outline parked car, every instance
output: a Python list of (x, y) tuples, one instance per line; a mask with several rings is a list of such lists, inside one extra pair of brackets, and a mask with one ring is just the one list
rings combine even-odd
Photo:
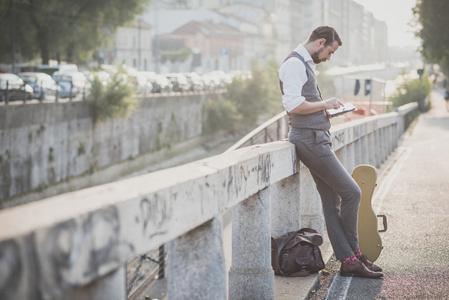
[(55, 81), (51, 76), (45, 73), (35, 72), (24, 72), (18, 74), (21, 79), (27, 84), (33, 88), (33, 98), (41, 100), (57, 100), (59, 96), (61, 89)]
[(51, 76), (56, 72), (67, 73), (78, 72), (78, 68), (77, 65), (73, 64), (61, 64), (59, 65), (42, 65), (38, 67), (37, 72), (40, 72), (45, 73)]
[(8, 98), (9, 101), (18, 100), (31, 100), (33, 97), (33, 88), (25, 83), (20, 77), (14, 74), (10, 73), (0, 73), (0, 101), (4, 101)]
[(172, 84), (168, 78), (161, 74), (158, 74), (154, 73), (156, 72), (146, 71), (139, 72), (147, 77), (150, 82), (151, 82), (153, 88), (152, 89), (152, 93), (158, 93), (167, 92), (165, 93), (171, 92), (173, 88)]
[(206, 73), (201, 76), (205, 84), (206, 89), (213, 91), (217, 89), (221, 88), (221, 83), (220, 78), (212, 73)]
[(137, 93), (140, 95), (147, 95), (151, 93), (152, 93), (153, 87), (152, 83), (148, 77), (145, 73), (145, 72), (138, 71), (131, 75), (132, 78), (133, 76), (133, 81), (135, 82)]
[(83, 73), (79, 72), (73, 72), (67, 73), (55, 72), (52, 77), (57, 83), (61, 87), (60, 98), (75, 98), (82, 95), (88, 95), (89, 91), (90, 91), (91, 85), (86, 77)]
[(181, 92), (188, 91), (191, 89), (191, 86), (188, 81), (185, 75), (180, 73), (170, 73), (165, 75), (171, 82), (173, 86), (173, 91), (177, 92)]
[(205, 84), (203, 80), (200, 75), (195, 72), (190, 72), (192, 73), (186, 73), (185, 75), (191, 86), (190, 89), (192, 91), (201, 91), (205, 89)]
[[(153, 91), (155, 93), (168, 93), (173, 91), (173, 85), (169, 79), (165, 76), (162, 74), (156, 74), (155, 77), (155, 79), (153, 83)], [(154, 88), (155, 84), (156, 86), (156, 88)]]

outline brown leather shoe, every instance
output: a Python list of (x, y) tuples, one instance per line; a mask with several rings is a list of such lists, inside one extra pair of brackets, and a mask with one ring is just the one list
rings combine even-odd
[(370, 261), (368, 259), (364, 254), (359, 260), (361, 260), (364, 265), (370, 270), (374, 272), (382, 272), (382, 268), (374, 264)]
[(370, 270), (359, 260), (357, 263), (351, 265), (342, 263), (341, 266), (340, 271), (340, 275), (343, 276), (357, 276), (367, 278), (379, 278), (383, 276), (383, 273), (379, 272), (374, 272)]

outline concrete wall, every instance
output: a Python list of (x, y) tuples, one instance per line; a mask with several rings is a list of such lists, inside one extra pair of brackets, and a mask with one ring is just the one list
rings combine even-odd
[(193, 94), (178, 96), (163, 96), (140, 99), (138, 109), (127, 119), (111, 119), (97, 123), (93, 122), (93, 105), (89, 102), (46, 103), (36, 104), (0, 106), (0, 203), (12, 197), (37, 188), (42, 188), (78, 175), (147, 153), (163, 149), (200, 136), (202, 132), (202, 106), (209, 94)]
[[(270, 234), (275, 236), (304, 227), (312, 227), (324, 235), (324, 225), (319, 197), (307, 168), (296, 160), (294, 145), (287, 141), (252, 146), (177, 167), (154, 172), (120, 181), (52, 197), (39, 201), (0, 211), (0, 228), (9, 228), (0, 232), (0, 277), (4, 279), (0, 287), (0, 299), (125, 299), (126, 284), (123, 265), (137, 254), (146, 252), (168, 242), (168, 299), (175, 299), (273, 299), (274, 274), (271, 268)], [(418, 110), (416, 105), (406, 110), (338, 125), (331, 131), (337, 156), (350, 173), (356, 164), (380, 165), (394, 149), (403, 132), (398, 130), (403, 120)], [(222, 212), (232, 208), (232, 264), (228, 275), (223, 256)], [(229, 285), (224, 284), (229, 277)]]

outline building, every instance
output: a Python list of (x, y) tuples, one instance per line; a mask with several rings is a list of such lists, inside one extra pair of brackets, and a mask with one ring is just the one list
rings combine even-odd
[(244, 65), (244, 35), (230, 26), (222, 24), (215, 24), (211, 22), (206, 22), (192, 21), (175, 30), (170, 35), (161, 35), (157, 37), (160, 43), (159, 52), (163, 56), (164, 51), (170, 51), (179, 50), (185, 47), (191, 49), (197, 58), (187, 61), (191, 70), (186, 70), (185, 66), (180, 66), (178, 70), (169, 70), (177, 72), (188, 72), (192, 70), (200, 72), (205, 72), (217, 70), (227, 71), (242, 69)]
[(115, 36), (113, 47), (107, 52), (105, 62), (116, 64), (125, 64), (127, 65), (143, 71), (147, 71), (151, 69), (151, 64), (153, 57), (152, 47), (151, 28), (150, 24), (146, 23), (142, 19), (138, 19), (118, 29)]
[[(122, 62), (141, 70), (150, 70), (159, 72), (163, 69), (192, 71), (235, 70), (249, 70), (252, 61), (262, 62), (272, 56), (280, 63), (292, 49), (306, 40), (314, 28), (324, 24), (332, 26), (337, 29), (343, 41), (343, 46), (332, 60), (332, 65), (355, 65), (384, 61), (388, 58), (387, 29), (386, 23), (375, 19), (372, 13), (365, 10), (363, 6), (351, 0), (266, 0), (262, 1), (224, 0), (188, 0), (184, 1), (164, 0), (155, 0), (143, 14), (136, 21), (118, 30), (115, 46), (110, 52), (109, 61)], [(168, 67), (163, 55), (163, 51), (180, 51), (180, 47), (189, 48), (192, 54), (190, 58), (184, 61), (170, 62)]]

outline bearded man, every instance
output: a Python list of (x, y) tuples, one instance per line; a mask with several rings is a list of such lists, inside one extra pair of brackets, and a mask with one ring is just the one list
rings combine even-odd
[(295, 145), (297, 156), (309, 169), (321, 198), (322, 206), (328, 234), (331, 244), (337, 259), (341, 261), (340, 276), (359, 276), (369, 278), (378, 278), (383, 276), (382, 269), (371, 262), (360, 252), (357, 228), (357, 222), (361, 193), (360, 188), (340, 162), (333, 152), (331, 135), (329, 131), (331, 126), (327, 110), (340, 108), (344, 104), (335, 97), (326, 100), (322, 99), (320, 91), (315, 74), (315, 66), (330, 59), (342, 44), (340, 37), (334, 28), (329, 26), (320, 26), (314, 30), (305, 43), (300, 45), (289, 54), (282, 64), (279, 70), (279, 77), (283, 104), (289, 116), (289, 140)]

